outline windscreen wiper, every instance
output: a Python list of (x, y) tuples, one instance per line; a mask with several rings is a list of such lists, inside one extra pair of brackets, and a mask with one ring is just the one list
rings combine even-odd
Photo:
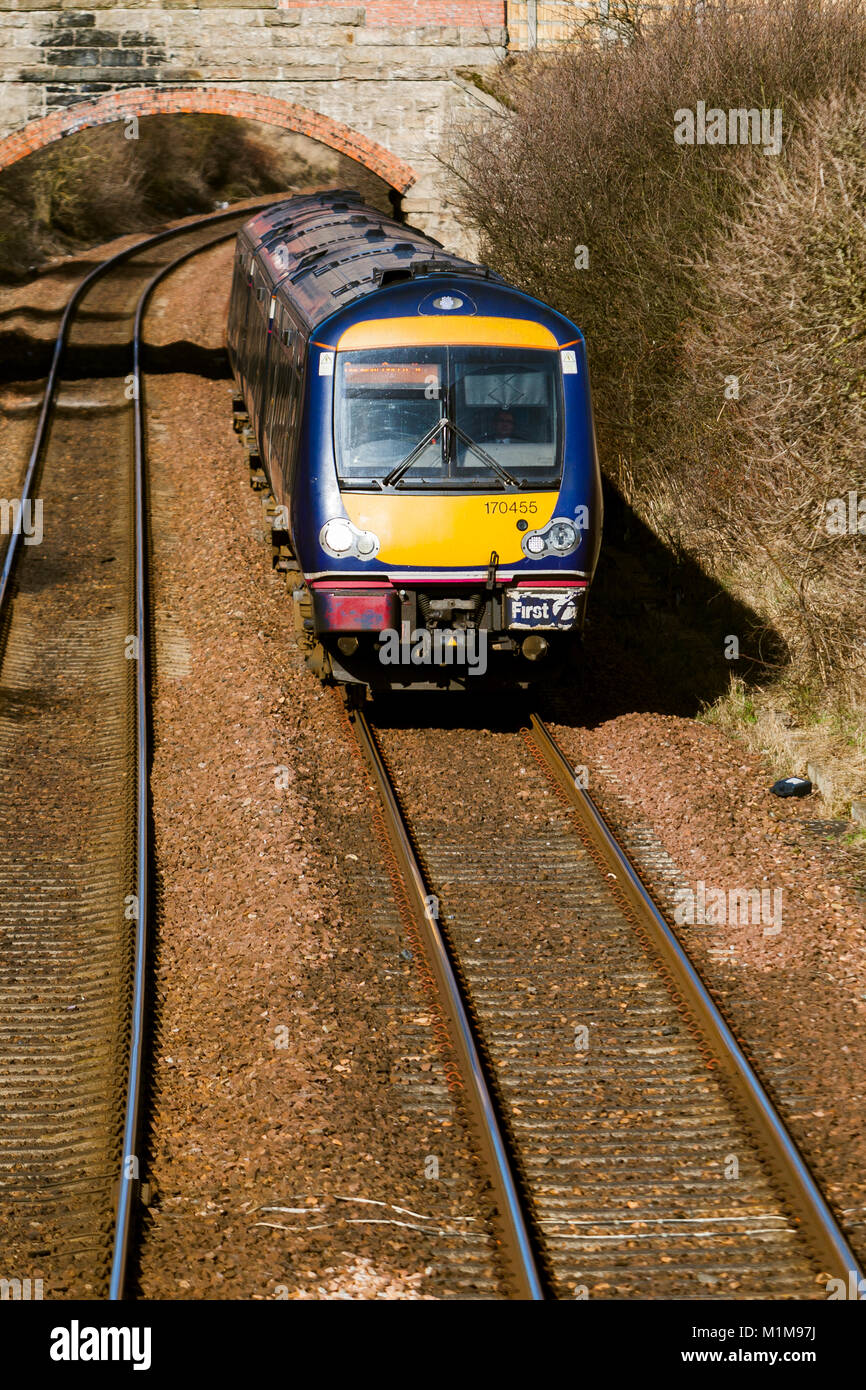
[(463, 443), (492, 469), (506, 485), (519, 488), (520, 484), (513, 476), (456, 424), (449, 421), (449, 426)]
[(505, 485), (518, 488), (521, 484), (489, 454), (458, 426), (446, 417), (442, 417), (427, 433), (404, 459), (390, 471), (382, 481), (381, 486), (386, 487), (396, 484), (413, 465), (429, 444), (433, 442), (443, 429), (448, 428), (499, 477)]
[(382, 481), (382, 487), (390, 486), (396, 483), (411, 467), (427, 446), (435, 440), (445, 426), (449, 423), (445, 417), (441, 417), (436, 423), (424, 436), (405, 458), (390, 471)]

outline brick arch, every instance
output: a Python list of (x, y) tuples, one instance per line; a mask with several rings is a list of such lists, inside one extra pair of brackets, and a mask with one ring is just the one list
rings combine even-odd
[(277, 98), (215, 87), (170, 89), (142, 88), (114, 92), (94, 100), (77, 103), (32, 122), (0, 141), (0, 170), (63, 137), (87, 128), (137, 117), (164, 114), (207, 114), (228, 115), (276, 126), (308, 136), (357, 161), (402, 194), (410, 188), (417, 178), (413, 169), (382, 146), (344, 124), (306, 108)]

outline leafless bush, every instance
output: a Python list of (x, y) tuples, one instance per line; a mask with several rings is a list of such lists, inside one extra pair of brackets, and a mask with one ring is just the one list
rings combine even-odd
[(251, 124), (221, 116), (159, 116), (141, 120), (138, 139), (126, 139), (122, 123), (79, 133), (27, 158), (0, 175), (0, 278), (18, 278), (52, 254), (103, 241), (127, 232), (146, 229), (161, 221), (214, 208), (218, 203), (281, 190), (310, 171), (301, 156), (275, 152)]
[[(798, 134), (784, 162), (773, 162), (759, 182), (742, 178), (742, 213), (716, 236), (701, 267), (702, 304), (683, 340), (680, 383), (671, 396), (666, 448), (652, 459), (650, 486), (658, 491), (665, 476), (678, 480), (682, 537), (715, 571), (756, 592), (769, 619), (786, 635), (801, 678), (854, 684), (866, 668), (866, 533), (866, 517), (856, 504), (866, 496), (866, 94), (866, 87), (848, 96), (834, 95), (798, 109)], [(739, 399), (724, 398), (723, 381), (737, 377)]]
[[(483, 253), (499, 270), (575, 318), (588, 337), (603, 466), (658, 534), (693, 553), (718, 575), (736, 570), (741, 594), (790, 643), (797, 679), (847, 682), (852, 673), (852, 633), (863, 632), (848, 588), (863, 568), (857, 540), (823, 536), (819, 524), (825, 499), (857, 487), (855, 460), (862, 457), (862, 356), (852, 328), (864, 282), (861, 197), (863, 132), (855, 122), (866, 79), (866, 14), (862, 0), (755, 0), (749, 4), (707, 6), (699, 23), (689, 5), (632, 26), (629, 42), (584, 44), (507, 63), (498, 82), (504, 112), (483, 135), (465, 133), (452, 152), (465, 211), (480, 231)], [(784, 153), (768, 158), (756, 145), (676, 145), (673, 136), (675, 111), (709, 107), (783, 109)], [(744, 383), (740, 401), (725, 401), (724, 378), (738, 374)], [(589, 268), (577, 269), (580, 246), (588, 248)], [(816, 192), (816, 170), (823, 160), (825, 185)]]

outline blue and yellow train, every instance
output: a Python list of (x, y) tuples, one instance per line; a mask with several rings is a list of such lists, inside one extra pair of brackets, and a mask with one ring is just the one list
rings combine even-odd
[(489, 269), (446, 253), (439, 243), (365, 205), (354, 192), (338, 191), (288, 199), (253, 217), (238, 233), (226, 344), (238, 386), (236, 427), (248, 437), (254, 469), (271, 491), (276, 547), (293, 582), (296, 626), (309, 662), (323, 678), (371, 689), (472, 688), (478, 680), (520, 684), (555, 666), (577, 643), (600, 544), (602, 502), (585, 346), (580, 330), (564, 316), (511, 286)]

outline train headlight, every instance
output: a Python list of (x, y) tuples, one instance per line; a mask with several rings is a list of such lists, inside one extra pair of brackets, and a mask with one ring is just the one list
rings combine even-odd
[(323, 547), (330, 553), (338, 557), (347, 555), (352, 551), (355, 539), (349, 524), (340, 520), (327, 522), (322, 529), (321, 540)]
[(366, 561), (373, 559), (378, 552), (380, 545), (379, 539), (373, 532), (359, 528), (346, 518), (335, 518), (325, 523), (320, 532), (319, 537), (320, 544), (326, 553), (337, 559), (353, 557)]
[(550, 528), (548, 535), (549, 544), (555, 553), (564, 554), (574, 549), (578, 542), (578, 534), (571, 522), (566, 520), (555, 521)]
[(580, 543), (580, 530), (569, 518), (553, 518), (545, 527), (524, 533), (521, 542), (524, 555), (528, 558), (538, 559), (548, 555), (563, 556), (576, 550)]

